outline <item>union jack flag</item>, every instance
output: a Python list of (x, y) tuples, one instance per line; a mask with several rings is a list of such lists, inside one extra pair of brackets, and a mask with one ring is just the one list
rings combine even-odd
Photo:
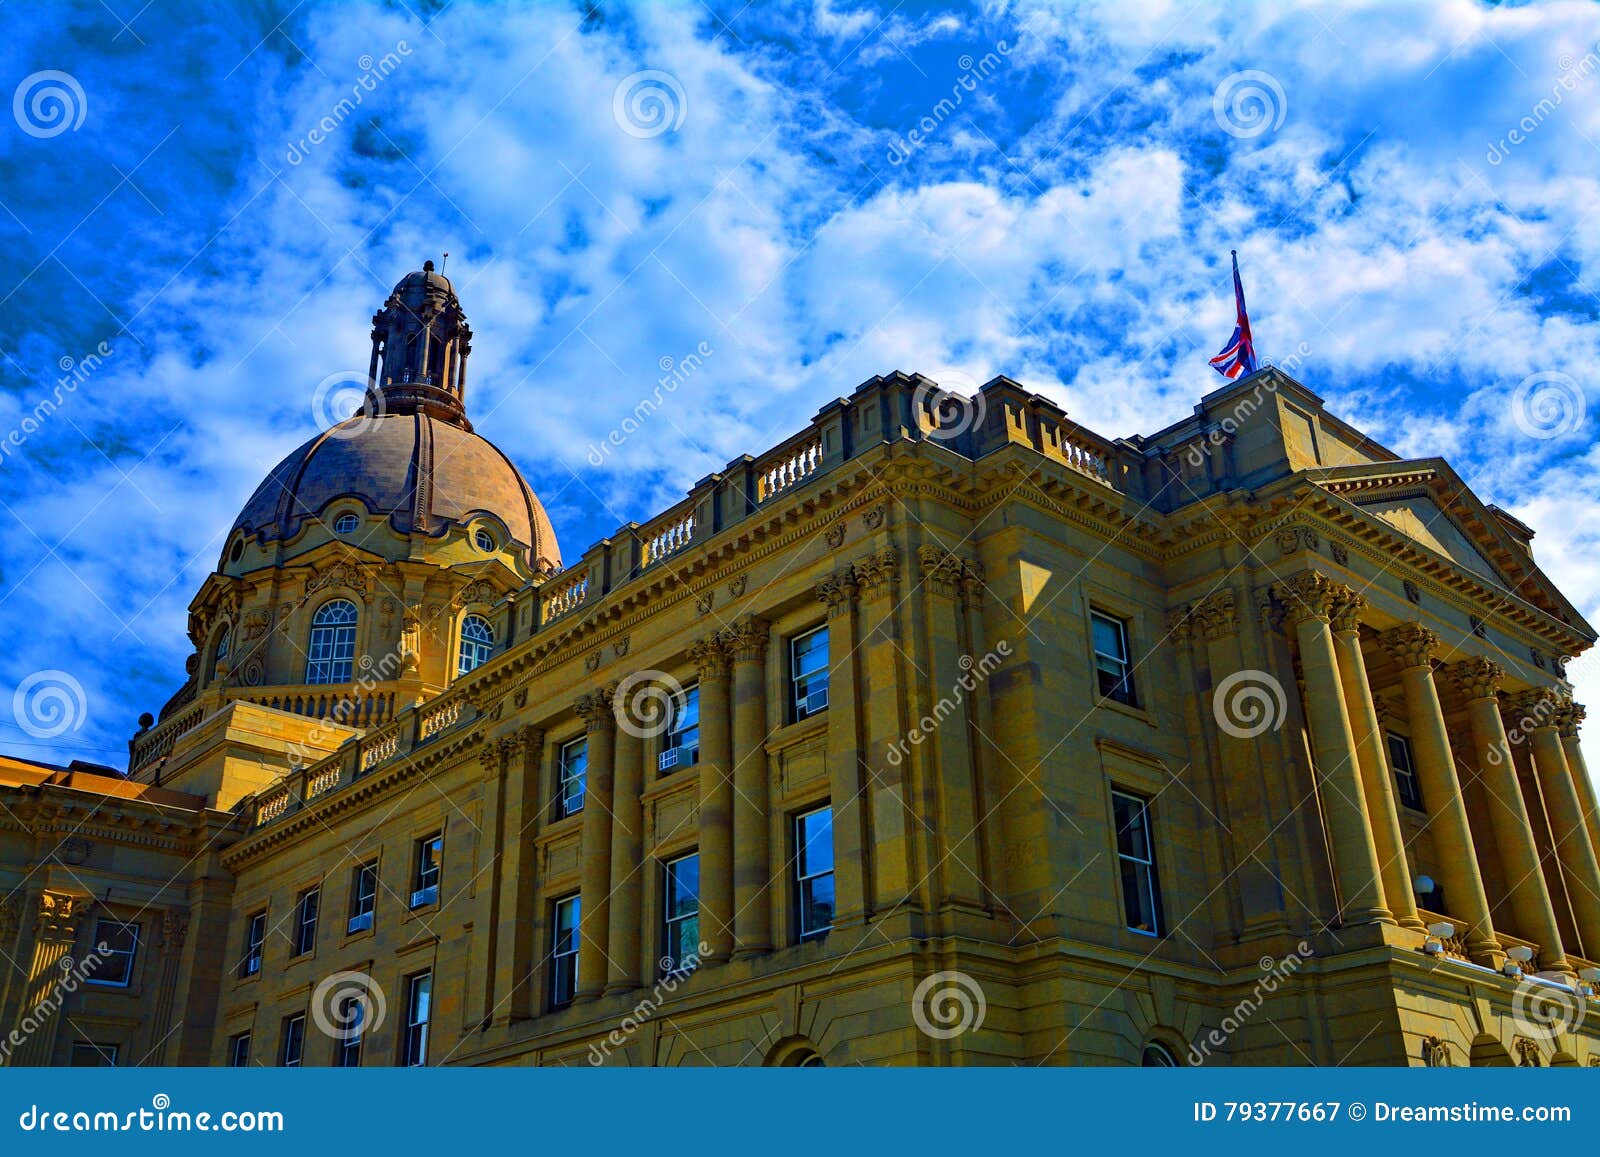
[(1255, 372), (1258, 367), (1239, 271), (1236, 251), (1231, 251), (1233, 260), (1233, 278), (1236, 300), (1237, 318), (1236, 327), (1225, 348), (1211, 359), (1209, 364), (1229, 380)]

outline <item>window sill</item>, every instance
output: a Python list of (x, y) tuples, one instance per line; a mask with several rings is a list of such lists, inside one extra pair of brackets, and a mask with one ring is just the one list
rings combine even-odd
[(1096, 707), (1108, 709), (1144, 723), (1152, 727), (1157, 726), (1157, 722), (1153, 714), (1146, 708), (1129, 705), (1113, 698), (1096, 695)]
[(827, 708), (802, 720), (782, 725), (770, 735), (766, 744), (766, 751), (771, 755), (809, 739), (820, 733), (826, 734), (829, 712)]

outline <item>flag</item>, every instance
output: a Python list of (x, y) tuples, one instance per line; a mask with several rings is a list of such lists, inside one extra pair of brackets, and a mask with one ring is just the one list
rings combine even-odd
[(1236, 327), (1225, 348), (1210, 360), (1210, 364), (1225, 377), (1232, 379), (1255, 372), (1258, 367), (1239, 271), (1236, 251), (1232, 251), (1233, 261), (1233, 279), (1237, 312)]

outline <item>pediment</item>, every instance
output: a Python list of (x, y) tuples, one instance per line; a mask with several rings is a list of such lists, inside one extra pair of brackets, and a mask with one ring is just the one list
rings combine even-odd
[(1388, 523), (1406, 536), (1448, 558), (1453, 562), (1483, 578), (1503, 587), (1507, 586), (1507, 580), (1472, 541), (1468, 534), (1431, 496), (1419, 496), (1383, 498), (1355, 503), (1362, 509)]

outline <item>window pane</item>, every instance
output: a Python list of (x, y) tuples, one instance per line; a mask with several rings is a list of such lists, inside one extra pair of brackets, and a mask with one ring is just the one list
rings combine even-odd
[(1117, 829), (1117, 843), (1119, 854), (1149, 861), (1150, 854), (1148, 845), (1144, 802), (1134, 797), (1114, 792), (1114, 810)]
[(793, 647), (793, 674), (797, 677), (826, 669), (828, 657), (828, 629), (824, 628), (795, 640)]
[(1093, 646), (1096, 653), (1124, 661), (1127, 659), (1123, 630), (1120, 623), (1101, 615), (1092, 615), (1091, 620)]
[(699, 867), (699, 855), (691, 855), (668, 864), (667, 881), (666, 913), (669, 920), (698, 912)]
[(832, 814), (830, 808), (819, 810), (800, 817), (799, 866), (801, 876), (807, 876), (833, 871), (834, 866), (833, 843), (831, 824)]
[(834, 877), (829, 874), (806, 880), (802, 887), (801, 931), (804, 935), (828, 929), (833, 921), (835, 902)]

